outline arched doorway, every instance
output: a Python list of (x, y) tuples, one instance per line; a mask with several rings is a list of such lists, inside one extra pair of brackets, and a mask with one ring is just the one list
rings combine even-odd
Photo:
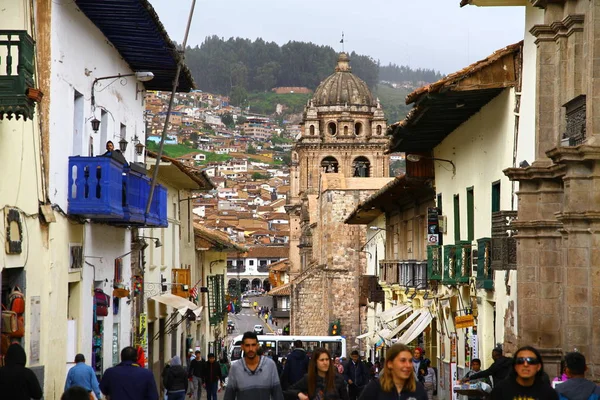
[(330, 173), (337, 173), (338, 171), (339, 164), (336, 158), (331, 156), (326, 156), (321, 162), (321, 169), (323, 172)]
[(242, 293), (246, 292), (249, 288), (249, 285), (250, 283), (248, 279), (243, 279), (240, 281), (241, 291)]
[(262, 286), (261, 281), (260, 279), (256, 278), (252, 280), (252, 290), (260, 290)]
[(269, 279), (267, 278), (268, 279), (264, 279), (263, 284), (263, 289), (267, 292), (271, 289), (271, 285)]
[(238, 280), (234, 278), (233, 278), (228, 281), (228, 293), (232, 295), (237, 293), (238, 285), (239, 284)]
[(355, 158), (353, 162), (353, 176), (356, 177), (369, 177), (370, 175), (370, 162), (366, 157), (362, 156)]

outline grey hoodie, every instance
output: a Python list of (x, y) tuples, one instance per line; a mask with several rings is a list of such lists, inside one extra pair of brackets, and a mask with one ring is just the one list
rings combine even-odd
[(569, 400), (588, 400), (592, 394), (596, 394), (600, 395), (600, 387), (595, 384), (595, 383), (584, 378), (571, 378), (563, 383), (556, 385), (555, 391), (564, 396)]

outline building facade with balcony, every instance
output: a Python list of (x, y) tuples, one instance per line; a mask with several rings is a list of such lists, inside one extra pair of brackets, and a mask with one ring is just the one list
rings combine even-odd
[(290, 315), (291, 305), (291, 287), (289, 274), (290, 262), (287, 258), (280, 261), (269, 265), (269, 280), (271, 288), (268, 294), (273, 297), (272, 314), (273, 318), (275, 318), (277, 323), (276, 326), (282, 328), (288, 324)]
[(232, 251), (243, 252), (247, 250), (230, 240), (227, 234), (195, 224), (194, 227), (196, 259), (196, 267), (194, 275), (194, 285), (205, 287), (207, 291), (199, 290), (199, 302), (203, 307), (202, 319), (192, 334), (195, 346), (199, 346), (203, 354), (214, 353), (220, 358), (224, 349), (227, 332), (227, 318), (229, 311), (240, 306), (241, 298), (240, 293), (227, 293), (226, 279), (227, 269), (227, 253)]
[(227, 257), (227, 287), (232, 290), (238, 285), (242, 293), (248, 290), (270, 290), (271, 286), (269, 279), (269, 266), (274, 263), (278, 262), (287, 257), (289, 250), (289, 246), (285, 245), (250, 246), (247, 252), (243, 252), (229, 253)]
[[(514, 258), (517, 243), (510, 236), (509, 223), (515, 214), (515, 188), (504, 175), (503, 169), (514, 166), (519, 125), (517, 119), (519, 103), (523, 42), (496, 51), (488, 57), (428, 86), (418, 89), (407, 96), (407, 101), (416, 105), (405, 119), (391, 126), (389, 132), (393, 137), (389, 151), (406, 151), (407, 169), (434, 170), (435, 209), (422, 214), (421, 228), (429, 234), (436, 232), (438, 241), (430, 240), (422, 257), (427, 259), (427, 284), (432, 290), (435, 305), (434, 312), (438, 322), (436, 351), (429, 355), (437, 360), (441, 385), (438, 392), (447, 397), (451, 391), (449, 377), (456, 373), (461, 376), (466, 372), (464, 366), (470, 358), (481, 358), (484, 369), (491, 364), (491, 350), (503, 342), (508, 352), (515, 350), (516, 280)], [(460, 349), (453, 355), (452, 348)]]
[[(399, 176), (357, 206), (347, 218), (345, 223), (353, 225), (367, 225), (367, 239), (362, 248), (367, 254), (368, 262), (367, 272), (361, 281), (361, 303), (367, 306), (368, 313), (367, 318), (368, 323), (358, 337), (362, 348), (374, 359), (383, 357), (385, 347), (397, 341), (424, 348), (427, 355), (436, 354), (437, 344), (435, 333), (438, 325), (437, 319), (431, 318), (435, 309), (432, 301), (434, 288), (428, 280), (427, 255), (427, 212), (434, 206), (433, 169), (408, 168), (406, 174)], [(433, 359), (433, 367), (438, 366)]]
[[(25, 325), (22, 337), (18, 338), (28, 354), (28, 362), (38, 375), (46, 397), (60, 397), (68, 365), (77, 353), (83, 353), (98, 375), (118, 361), (121, 347), (134, 344), (131, 322), (132, 307), (125, 297), (134, 291), (130, 264), (140, 249), (132, 239), (131, 227), (158, 226), (165, 223), (166, 205), (160, 186), (149, 214), (142, 207), (148, 197), (149, 182), (144, 166), (134, 164), (144, 161), (143, 151), (134, 145), (144, 145), (143, 90), (170, 90), (177, 63), (175, 48), (150, 6), (141, 1), (132, 8), (124, 3), (109, 5), (103, 1), (58, 3), (47, 1), (37, 2), (35, 7), (25, 2), (1, 1), (0, 17), (3, 22), (0, 34), (0, 65), (0, 146), (2, 173), (0, 192), (3, 204), (9, 205), (0, 223), (3, 232), (10, 226), (9, 244), (0, 261), (3, 285), (2, 300), (6, 301), (8, 287), (19, 285), (26, 295)], [(125, 14), (144, 28), (126, 36), (119, 32), (115, 12)], [(188, 91), (193, 84), (189, 70), (184, 67), (179, 89)], [(135, 72), (154, 72), (153, 81), (147, 81)], [(118, 150), (106, 155), (105, 144), (110, 140)]]
[[(165, 190), (166, 210), (166, 226), (138, 228), (138, 236), (146, 239), (150, 245), (145, 248), (143, 261), (146, 267), (142, 268), (145, 290), (147, 335), (147, 361), (159, 383), (163, 367), (163, 361), (177, 355), (184, 359), (188, 348), (197, 346), (196, 331), (204, 318), (203, 304), (196, 302), (190, 303), (190, 291), (194, 286), (207, 286), (199, 277), (196, 253), (195, 235), (192, 210), (193, 204), (193, 193), (214, 188), (206, 175), (196, 168), (187, 166), (170, 157), (162, 156), (159, 164), (158, 182)], [(156, 167), (157, 153), (146, 151), (146, 166), (150, 175)], [(139, 315), (133, 315), (133, 326), (139, 330)], [(192, 311), (193, 315), (181, 311), (183, 304)], [(169, 293), (189, 302), (185, 304), (179, 299), (163, 295)], [(162, 246), (158, 247), (156, 238)], [(201, 284), (195, 285), (199, 279)]]

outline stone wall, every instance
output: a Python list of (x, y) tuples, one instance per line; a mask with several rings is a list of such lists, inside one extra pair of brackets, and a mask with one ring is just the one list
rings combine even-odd
[(348, 225), (343, 222), (359, 202), (363, 201), (372, 194), (375, 190), (326, 190), (318, 197), (313, 197), (308, 201), (314, 203), (309, 206), (314, 212), (311, 216), (313, 239), (313, 262), (311, 267), (300, 274), (294, 282), (293, 299), (292, 333), (300, 335), (327, 335), (330, 323), (336, 320), (340, 321), (342, 335), (346, 336), (348, 349), (355, 347), (354, 338), (361, 332), (361, 324), (365, 324), (365, 316), (361, 315), (359, 304), (359, 288), (360, 276), (364, 273), (366, 266), (365, 253), (359, 251), (366, 240), (366, 227), (361, 225)]

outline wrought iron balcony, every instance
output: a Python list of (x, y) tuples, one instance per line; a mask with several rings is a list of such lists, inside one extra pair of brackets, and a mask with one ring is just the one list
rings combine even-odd
[(145, 170), (141, 167), (134, 164), (126, 165), (111, 157), (69, 157), (68, 214), (119, 225), (158, 227), (168, 227), (167, 214), (167, 190), (161, 185), (156, 186), (149, 214), (144, 214), (150, 190), (150, 179), (145, 176)]
[(6, 116), (10, 120), (14, 115), (18, 120), (21, 116), (25, 119), (33, 118), (35, 102), (41, 100), (41, 92), (34, 88), (34, 41), (26, 31), (0, 30), (0, 75), (0, 120)]

